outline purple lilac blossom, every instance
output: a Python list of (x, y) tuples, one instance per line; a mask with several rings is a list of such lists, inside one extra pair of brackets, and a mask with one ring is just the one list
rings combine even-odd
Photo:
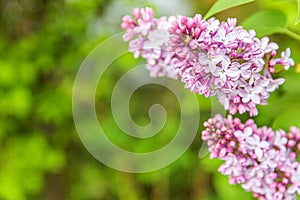
[(260, 39), (255, 37), (255, 31), (251, 30), (248, 31), (237, 25), (237, 19), (233, 18), (229, 18), (225, 21), (221, 22), (213, 17), (205, 21), (199, 13), (192, 18), (184, 16), (177, 16), (154, 18), (152, 9), (147, 7), (142, 9), (136, 8), (133, 13), (134, 19), (127, 15), (123, 17), (122, 28), (126, 30), (124, 36), (124, 40), (129, 42), (129, 51), (134, 53), (135, 58), (141, 56), (147, 60), (147, 67), (152, 77), (161, 76), (167, 76), (175, 79), (180, 76), (181, 81), (185, 83), (185, 87), (206, 97), (212, 96), (217, 94), (219, 101), (230, 114), (249, 112), (250, 117), (259, 114), (256, 105), (262, 105), (266, 104), (270, 94), (284, 82), (284, 78), (273, 79), (271, 75), (275, 70), (275, 65), (282, 65), (285, 71), (295, 64), (290, 56), (291, 52), (288, 47), (285, 51), (281, 53), (281, 57), (276, 57), (279, 46), (273, 42), (269, 42), (269, 38), (265, 37)]
[(282, 130), (273, 131), (271, 128), (266, 127), (258, 128), (252, 119), (250, 119), (243, 123), (237, 118), (233, 118), (229, 115), (226, 119), (219, 114), (204, 123), (205, 129), (202, 133), (202, 139), (207, 142), (211, 158), (218, 158), (226, 162), (219, 167), (219, 172), (229, 176), (229, 184), (241, 184), (245, 190), (253, 193), (253, 196), (261, 200), (296, 200), (296, 193), (300, 194), (300, 166), (298, 162), (300, 147), (300, 130), (295, 127), (291, 127), (289, 133)]
[(170, 51), (176, 52), (180, 61), (175, 67), (182, 80), (190, 90), (208, 97), (217, 94), (220, 102), (231, 114), (249, 112), (251, 117), (259, 114), (255, 106), (259, 104), (266, 104), (271, 91), (272, 92), (284, 82), (284, 79), (273, 79), (271, 75), (275, 71), (274, 65), (283, 65), (285, 70), (294, 65), (294, 61), (290, 57), (290, 51), (289, 47), (285, 52), (282, 52), (280, 58), (274, 58), (277, 53), (278, 45), (273, 42), (269, 42), (269, 38), (265, 37), (261, 39), (256, 38), (253, 30), (248, 31), (237, 25), (237, 20), (234, 18), (229, 18), (226, 22), (221, 22), (216, 19), (203, 20), (201, 15), (197, 14), (192, 18), (181, 16), (178, 20), (173, 22), (170, 31), (171, 35), (169, 41)]
[(126, 30), (123, 39), (127, 42), (129, 42), (129, 51), (133, 53), (135, 58), (141, 57), (147, 60), (146, 68), (150, 71), (150, 76), (157, 77), (166, 76), (174, 79), (178, 79), (178, 75), (175, 69), (176, 64), (178, 60), (174, 52), (168, 51), (167, 47), (167, 43), (171, 34), (167, 31), (171, 27), (172, 21), (175, 21), (176, 17), (174, 16), (166, 17), (162, 17), (158, 19), (153, 17), (153, 10), (147, 7), (145, 8), (135, 8), (133, 12), (134, 19), (127, 15), (123, 17), (123, 21), (121, 27)]

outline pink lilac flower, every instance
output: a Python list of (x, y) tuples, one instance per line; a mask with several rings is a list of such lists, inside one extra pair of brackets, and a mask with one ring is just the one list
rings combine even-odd
[(229, 115), (226, 119), (219, 115), (218, 115), (204, 123), (205, 129), (202, 133), (202, 139), (207, 142), (211, 158), (218, 158), (226, 162), (219, 167), (219, 172), (225, 175), (229, 176), (229, 184), (241, 184), (245, 190), (253, 193), (253, 196), (259, 199), (270, 200), (278, 199), (283, 200), (289, 199), (296, 200), (296, 194), (300, 194), (300, 166), (297, 160), (299, 155), (300, 145), (300, 130), (295, 127), (291, 127), (289, 133), (282, 130), (273, 131), (270, 127), (257, 127), (253, 120), (250, 119), (243, 123), (237, 118), (233, 118)]
[[(255, 38), (255, 31), (246, 31), (241, 27), (236, 25), (236, 19), (229, 18), (226, 22), (220, 22), (213, 18), (207, 21), (202, 19), (200, 15), (196, 15), (193, 19), (183, 16), (173, 23), (170, 29), (170, 51), (179, 52), (178, 57), (181, 60), (176, 67), (178, 74), (182, 77), (182, 81), (186, 83), (186, 87), (197, 93), (207, 96), (218, 94), (220, 103), (233, 115), (237, 112), (242, 113), (248, 111), (252, 117), (257, 114), (256, 104), (266, 104), (269, 97), (269, 93), (283, 83), (282, 79), (278, 80), (274, 80), (271, 75), (274, 71), (274, 65), (281, 64), (286, 69), (294, 65), (294, 61), (290, 57), (290, 48), (281, 54), (282, 58), (274, 58), (277, 52), (278, 46), (275, 42), (269, 43), (269, 38), (265, 37), (261, 39)], [(188, 81), (193, 78), (193, 83)], [(185, 52), (180, 50), (185, 48)]]
[(287, 70), (291, 67), (289, 66), (294, 66), (294, 60), (290, 58), (291, 52), (290, 48), (287, 48), (286, 51), (282, 52), (281, 54), (281, 58), (273, 59), (269, 61), (273, 64), (272, 65), (280, 64), (283, 65), (285, 70)]
[(141, 9), (137, 8), (133, 10), (134, 20), (129, 15), (123, 16), (123, 21), (121, 27), (126, 30), (123, 39), (129, 43), (129, 51), (133, 53), (135, 58), (141, 57), (147, 60), (146, 68), (150, 71), (150, 75), (153, 77), (162, 76), (166, 76), (172, 78), (177, 79), (178, 75), (174, 67), (178, 61), (177, 57), (176, 57), (174, 52), (167, 51), (167, 43), (170, 35), (167, 29), (171, 26), (171, 22), (175, 20), (175, 16), (167, 17), (162, 17), (158, 19), (153, 17), (153, 10), (147, 7)]
[(173, 78), (181, 77), (181, 81), (185, 83), (185, 87), (196, 93), (209, 97), (217, 94), (219, 101), (230, 114), (249, 112), (250, 116), (258, 115), (257, 105), (265, 105), (271, 93), (283, 83), (284, 79), (273, 79), (271, 74), (275, 72), (275, 65), (282, 65), (285, 71), (295, 64), (290, 56), (291, 52), (288, 47), (285, 51), (281, 53), (281, 57), (276, 57), (279, 46), (273, 42), (269, 42), (269, 38), (265, 37), (260, 39), (255, 37), (255, 31), (251, 30), (248, 31), (237, 25), (237, 19), (233, 18), (229, 18), (225, 21), (221, 22), (214, 18), (204, 20), (200, 14), (196, 14), (194, 17), (178, 16), (155, 18), (153, 16), (153, 10), (150, 8), (134, 9), (134, 20), (129, 16), (124, 16), (122, 26), (126, 31), (124, 35), (124, 40), (129, 42), (129, 51), (133, 52), (136, 58), (140, 56), (147, 60), (147, 68), (150, 72), (150, 76), (167, 76)]

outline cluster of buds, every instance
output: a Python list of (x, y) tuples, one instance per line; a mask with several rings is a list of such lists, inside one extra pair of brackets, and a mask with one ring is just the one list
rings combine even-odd
[(234, 18), (229, 18), (225, 23), (213, 18), (205, 20), (198, 14), (192, 18), (184, 16), (175, 16), (156, 18), (153, 17), (153, 10), (150, 8), (136, 8), (133, 13), (134, 20), (128, 15), (123, 17), (122, 28), (126, 30), (124, 36), (124, 40), (129, 42), (129, 51), (133, 52), (136, 58), (140, 56), (147, 60), (147, 68), (150, 72), (150, 76), (164, 76), (175, 78), (180, 77), (185, 86), (192, 91), (208, 97), (217, 94), (220, 102), (231, 114), (249, 112), (250, 116), (254, 116), (258, 114), (256, 105), (261, 104), (266, 104), (270, 94), (284, 82), (283, 78), (273, 79), (271, 75), (275, 70), (275, 65), (282, 65), (285, 70), (287, 70), (294, 65), (294, 61), (290, 57), (290, 49), (288, 48), (282, 53), (280, 57), (276, 57), (278, 48), (277, 44), (273, 42), (269, 42), (269, 38), (265, 37), (261, 39), (256, 38), (253, 30), (248, 31), (237, 25), (237, 20)]
[(221, 115), (218, 115), (204, 123), (205, 129), (202, 133), (202, 139), (207, 142), (209, 149), (211, 158), (218, 158), (226, 162), (219, 167), (219, 172), (225, 175), (228, 175), (230, 184), (241, 184), (243, 188), (247, 191), (253, 192), (253, 196), (261, 200), (296, 200), (296, 193), (300, 194), (300, 166), (298, 162), (300, 147), (300, 130), (295, 127), (291, 127), (289, 133), (282, 130), (273, 131), (271, 128), (266, 127), (258, 128), (252, 119), (250, 119), (243, 123), (237, 118), (230, 116), (224, 119)]

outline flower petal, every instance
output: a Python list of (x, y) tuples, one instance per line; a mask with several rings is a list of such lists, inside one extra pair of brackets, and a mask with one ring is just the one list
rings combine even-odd
[(261, 159), (263, 155), (263, 153), (262, 149), (258, 148), (255, 149), (255, 153), (257, 157), (257, 158)]

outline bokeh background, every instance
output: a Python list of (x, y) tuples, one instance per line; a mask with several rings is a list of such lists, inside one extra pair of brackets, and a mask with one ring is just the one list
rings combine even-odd
[[(202, 123), (211, 116), (211, 100), (198, 95), (200, 107), (199, 133), (190, 147), (181, 158), (169, 166), (156, 172), (141, 174), (133, 174), (117, 171), (102, 164), (90, 155), (81, 142), (76, 132), (72, 116), (72, 92), (74, 79), (82, 61), (97, 44), (114, 34), (121, 32), (120, 24), (123, 15), (131, 13), (134, 7), (152, 6), (157, 12), (155, 16), (178, 14), (192, 16), (196, 13), (205, 14), (215, 1), (211, 0), (174, 0), (170, 1), (154, 0), (148, 1), (123, 0), (0, 0), (0, 200), (24, 200), (28, 199), (63, 200), (67, 199), (78, 200), (108, 200), (123, 199), (130, 200), (145, 199), (162, 200), (166, 199), (179, 200), (197, 200), (216, 199), (220, 200), (245, 199), (252, 199), (251, 194), (246, 192), (239, 186), (229, 185), (227, 177), (221, 175), (216, 171), (221, 162), (217, 160), (210, 160), (208, 156), (200, 159), (198, 155), (201, 144)], [(98, 91), (95, 99), (99, 122), (113, 142), (125, 149), (137, 152), (145, 152), (155, 150), (170, 141), (176, 132), (180, 121), (180, 114), (175, 96), (165, 88), (155, 85), (143, 86), (133, 94), (130, 104), (132, 117), (140, 126), (149, 123), (148, 110), (153, 103), (163, 104), (168, 112), (168, 120), (159, 135), (151, 139), (143, 141), (127, 136), (117, 127), (112, 116), (110, 106), (110, 95), (119, 77), (133, 67), (146, 62), (142, 60), (135, 60), (129, 52), (113, 62), (101, 81), (105, 87)], [(286, 77), (286, 83), (272, 95), (267, 106), (259, 106), (260, 115), (254, 118), (258, 124), (287, 130), (290, 125), (300, 126), (300, 67), (296, 66), (287, 72), (280, 72), (277, 76)], [(291, 29), (300, 35), (299, 25), (293, 25), (298, 11), (296, 1), (290, 0), (259, 0), (253, 3), (233, 8), (216, 15), (221, 20), (231, 17), (237, 17), (240, 22), (257, 11), (271, 9), (280, 10), (286, 14)], [(283, 34), (273, 34), (270, 38), (278, 43), (282, 50), (290, 46), (296, 63), (300, 62), (300, 42)], [(239, 115), (244, 121), (249, 115)]]

